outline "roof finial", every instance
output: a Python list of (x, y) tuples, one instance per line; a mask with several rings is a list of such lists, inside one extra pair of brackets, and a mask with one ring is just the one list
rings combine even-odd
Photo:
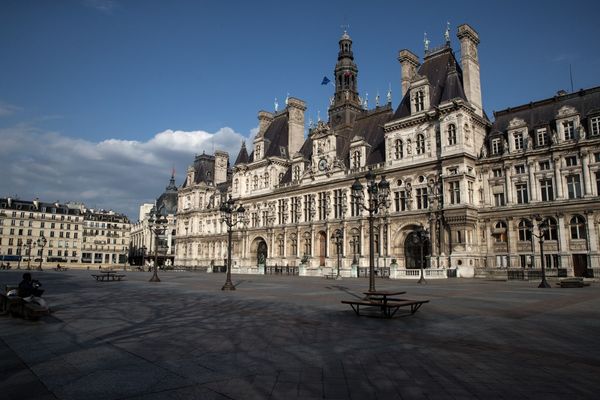
[(320, 115), (320, 110), (319, 109), (317, 113), (318, 113), (317, 123), (318, 122), (322, 121), (321, 120)]
[(391, 83), (389, 83), (389, 86), (387, 94), (387, 103), (390, 104), (392, 103), (392, 96)]
[(424, 36), (424, 49), (426, 53), (429, 49), (429, 46), (430, 42), (428, 38), (427, 39), (427, 34), (425, 31)]
[(289, 92), (288, 92), (285, 99), (285, 104), (287, 108), (289, 101)]
[(313, 122), (312, 117), (309, 117), (309, 127), (311, 130), (314, 126), (314, 120)]
[(279, 105), (278, 102), (277, 98), (275, 98), (274, 103), (274, 107), (276, 113), (278, 110)]
[(364, 108), (366, 110), (368, 110), (368, 93), (365, 93)]
[(450, 23), (451, 22), (447, 21), (447, 25), (446, 30), (444, 34), (446, 44), (450, 44)]
[(379, 107), (380, 106), (379, 102), (380, 98), (379, 92), (377, 91), (375, 100), (376, 102), (376, 107)]

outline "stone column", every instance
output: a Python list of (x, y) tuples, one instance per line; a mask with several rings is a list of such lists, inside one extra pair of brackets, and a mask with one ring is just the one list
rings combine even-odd
[(536, 164), (532, 161), (527, 161), (529, 176), (530, 199), (533, 203), (539, 201), (539, 195), (537, 186), (537, 182), (535, 179), (535, 166)]
[(558, 249), (561, 260), (560, 264), (562, 268), (569, 267), (570, 269), (570, 262), (568, 262), (563, 258), (568, 249), (567, 237), (570, 233), (565, 226), (564, 219), (564, 214), (557, 214), (558, 228), (559, 242), (558, 240), (559, 245), (559, 249)]
[(507, 267), (512, 267), (514, 263), (513, 262), (513, 257), (516, 257), (517, 253), (517, 240), (518, 236), (514, 229), (514, 221), (512, 217), (507, 218), (507, 227), (507, 233), (508, 257), (508, 263)]
[(584, 197), (588, 197), (592, 196), (592, 188), (590, 172), (589, 167), (589, 153), (586, 151), (582, 153), (582, 167), (583, 173), (584, 193)]
[(505, 179), (506, 199), (505, 200), (507, 205), (512, 204), (514, 203), (512, 186), (511, 173), (511, 165), (505, 165), (504, 167)]
[(560, 157), (553, 157), (553, 164), (554, 168), (556, 192), (557, 196), (556, 199), (563, 199), (564, 197), (563, 184), (562, 176), (560, 172)]

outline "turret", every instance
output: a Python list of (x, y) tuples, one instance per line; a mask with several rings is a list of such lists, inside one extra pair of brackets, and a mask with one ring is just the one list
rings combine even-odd
[(483, 116), (481, 88), (480, 79), (480, 70), (477, 47), (480, 42), (477, 32), (467, 24), (459, 25), (457, 36), (460, 41), (461, 49), (461, 64), (463, 75), (463, 85), (466, 96), (468, 100), (475, 108), (478, 115)]

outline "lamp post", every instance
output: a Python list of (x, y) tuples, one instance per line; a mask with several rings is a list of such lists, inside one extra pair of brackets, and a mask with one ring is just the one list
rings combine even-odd
[(357, 265), (356, 251), (356, 245), (358, 244), (358, 240), (356, 236), (353, 236), (352, 240), (350, 242), (352, 246), (353, 252), (353, 259), (352, 263), (355, 265)]
[(40, 271), (42, 271), (42, 267), (43, 253), (44, 248), (47, 243), (47, 240), (43, 235), (37, 239), (37, 245), (41, 247), (40, 258), (38, 269)]
[(534, 217), (538, 223), (538, 234), (535, 234), (533, 230), (533, 226), (529, 227), (529, 229), (532, 235), (539, 240), (540, 248), (541, 269), (542, 273), (542, 279), (537, 288), (551, 288), (551, 285), (547, 282), (546, 278), (545, 269), (545, 260), (543, 251), (544, 247), (544, 241), (546, 233), (548, 230), (548, 220), (538, 215)]
[(30, 270), (31, 253), (31, 249), (33, 245), (33, 240), (31, 239), (27, 239), (26, 243), (28, 259), (27, 270)]
[(376, 176), (369, 170), (365, 176), (367, 183), (367, 193), (369, 194), (367, 205), (365, 205), (365, 198), (362, 185), (357, 177), (351, 188), (351, 195), (358, 207), (368, 211), (369, 233), (369, 292), (375, 292), (374, 267), (374, 236), (373, 227), (375, 215), (378, 211), (387, 209), (390, 186), (388, 181), (382, 175), (381, 182), (376, 182)]
[(335, 242), (337, 251), (337, 271), (336, 280), (338, 280), (342, 279), (342, 278), (340, 274), (341, 255), (343, 243), (343, 233), (342, 229), (336, 229), (331, 238)]
[(162, 215), (156, 210), (150, 214), (149, 221), (148, 219), (150, 229), (154, 235), (154, 261), (153, 274), (149, 282), (160, 282), (157, 272), (158, 268), (158, 253), (159, 235), (163, 233), (166, 225), (167, 221), (166, 217)]
[[(232, 242), (232, 228), (239, 223), (245, 223), (245, 209), (241, 204), (236, 210), (235, 206), (235, 202), (230, 195), (228, 200), (222, 202), (220, 207), (221, 217), (221, 221), (227, 225), (228, 239), (226, 281), (221, 290), (236, 290), (231, 280), (231, 264)], [(232, 215), (237, 213), (237, 218), (233, 221)]]
[(426, 283), (424, 276), (424, 244), (427, 239), (429, 234), (427, 230), (421, 225), (414, 231), (415, 236), (413, 236), (413, 240), (420, 245), (420, 257), (419, 261), (420, 269), (420, 278), (417, 283), (421, 284)]
[(143, 270), (145, 258), (145, 254), (147, 249), (145, 245), (144, 245), (140, 248), (141, 254), (140, 266), (142, 269)]
[(17, 269), (20, 270), (20, 266), (22, 255), (22, 251), (23, 243), (21, 239), (18, 239), (17, 243), (17, 247), (19, 258), (18, 257)]
[(123, 248), (124, 254), (124, 265), (123, 269), (125, 272), (127, 265), (128, 258), (128, 254), (129, 248), (127, 246)]

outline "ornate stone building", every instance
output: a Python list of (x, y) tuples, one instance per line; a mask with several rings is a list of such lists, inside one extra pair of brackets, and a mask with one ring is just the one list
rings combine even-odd
[(372, 236), (377, 270), (393, 278), (418, 277), (422, 260), (416, 231), (424, 227), (429, 233), (424, 249), (426, 273), (429, 277), (448, 277), (448, 270), (458, 270), (461, 277), (511, 268), (540, 268), (539, 245), (531, 234), (538, 234), (536, 214), (549, 219), (545, 259), (550, 267), (565, 269), (568, 274), (583, 275), (588, 266), (598, 266), (598, 187), (600, 152), (599, 124), (600, 94), (598, 88), (566, 95), (495, 113), (495, 123), (490, 121), (483, 110), (478, 52), (479, 38), (476, 31), (465, 23), (457, 29), (462, 58), (457, 61), (447, 30), (443, 46), (426, 50), (422, 60), (408, 49), (399, 52), (403, 97), (397, 109), (392, 109), (390, 92), (385, 103), (369, 110), (358, 91), (358, 72), (349, 35), (345, 32), (341, 38), (334, 74), (335, 91), (330, 100), (328, 121), (318, 121), (304, 137), (304, 102), (295, 98), (286, 99), (286, 109), (274, 113), (259, 111), (259, 130), (249, 155), (244, 143), (232, 166), (225, 152), (197, 156), (179, 193), (176, 264), (195, 266), (223, 264), (227, 247), (227, 232), (219, 213), (220, 202), (228, 195), (244, 206), (248, 223), (235, 225), (233, 236), (233, 273), (263, 273), (282, 266), (304, 275), (321, 275), (337, 268), (337, 248), (332, 239), (338, 229), (343, 235), (340, 258), (342, 275), (355, 276), (368, 266), (369, 231), (366, 212), (350, 196), (351, 184), (369, 170), (391, 183), (387, 209), (377, 212)]

